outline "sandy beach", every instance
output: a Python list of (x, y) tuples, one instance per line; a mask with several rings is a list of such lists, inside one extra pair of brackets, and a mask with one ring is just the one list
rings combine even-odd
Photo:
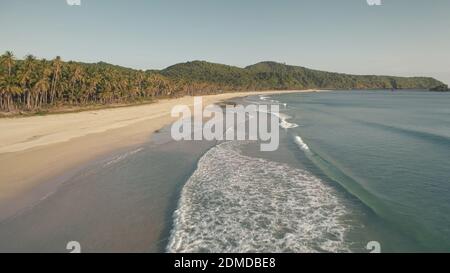
[[(17, 118), (0, 119), (0, 174), (0, 221), (44, 197), (55, 185), (49, 182), (54, 178), (63, 176), (86, 162), (113, 151), (119, 149), (133, 146), (148, 140), (153, 132), (174, 121), (170, 114), (172, 107), (180, 104), (193, 106), (193, 96), (174, 99), (162, 100), (153, 104), (73, 113)], [(204, 106), (236, 97), (260, 94), (272, 94), (282, 92), (306, 92), (304, 91), (268, 91), (264, 92), (252, 92), (232, 93), (204, 96)]]

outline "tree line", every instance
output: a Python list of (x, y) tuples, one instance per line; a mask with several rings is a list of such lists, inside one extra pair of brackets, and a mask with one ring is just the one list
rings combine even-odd
[(175, 65), (162, 70), (149, 70), (145, 71), (126, 68), (109, 64), (103, 62), (91, 64), (70, 61), (65, 63), (59, 56), (52, 60), (38, 59), (32, 55), (28, 55), (22, 60), (17, 59), (12, 52), (8, 51), (0, 57), (0, 110), (5, 112), (24, 111), (33, 111), (56, 108), (63, 106), (84, 106), (94, 104), (130, 103), (151, 100), (162, 97), (177, 97), (187, 95), (211, 94), (230, 91), (282, 89), (331, 88), (339, 89), (400, 88), (432, 88), (443, 83), (431, 78), (407, 78), (380, 76), (357, 76), (311, 70), (306, 68), (266, 62), (243, 68), (198, 61)]
[(22, 60), (17, 60), (12, 52), (8, 51), (1, 56), (0, 71), (0, 111), (32, 111), (62, 106), (80, 106), (94, 104), (128, 103), (151, 100), (158, 97), (164, 97), (212, 93), (217, 91), (214, 85), (203, 82), (197, 82), (180, 79), (170, 79), (155, 71), (143, 71), (130, 69), (112, 65), (105, 63), (87, 64), (75, 62), (64, 62), (59, 56), (52, 60), (38, 59), (32, 55), (28, 55)]

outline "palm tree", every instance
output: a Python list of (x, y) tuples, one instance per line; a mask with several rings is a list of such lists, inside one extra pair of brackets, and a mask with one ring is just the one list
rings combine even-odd
[(30, 102), (30, 108), (34, 109), (41, 108), (44, 104), (48, 104), (49, 98), (48, 100), (49, 95), (50, 85), (50, 78), (52, 71), (48, 64), (47, 60), (41, 60), (41, 62), (36, 66), (35, 73), (33, 73), (33, 80), (30, 86), (30, 91), (31, 95)]
[(3, 109), (8, 111), (12, 111), (15, 107), (14, 106), (13, 96), (15, 96), (21, 93), (21, 89), (18, 86), (17, 82), (15, 78), (12, 74), (12, 69), (15, 64), (15, 57), (11, 51), (6, 51), (6, 53), (1, 56), (1, 63), (7, 67), (8, 74), (4, 77), (1, 78), (0, 84), (1, 104)]
[(75, 64), (71, 73), (70, 82), (70, 96), (69, 100), (72, 105), (73, 101), (77, 99), (76, 93), (81, 93), (81, 86), (83, 79), (83, 71), (81, 66), (76, 64)]
[(94, 72), (90, 79), (87, 82), (86, 87), (85, 85), (86, 91), (84, 101), (84, 103), (89, 102), (87, 101), (94, 102), (95, 102), (97, 98), (96, 97), (97, 90), (99, 85), (101, 81), (101, 76)]
[(51, 84), (50, 99), (50, 103), (53, 104), (54, 100), (57, 95), (57, 90), (56, 90), (58, 82), (61, 76), (62, 65), (62, 61), (60, 56), (57, 56), (53, 61), (52, 65), (53, 69), (53, 72)]
[(8, 69), (8, 77), (10, 77), (12, 72), (12, 67), (13, 67), (15, 63), (15, 59), (14, 54), (10, 51), (6, 51), (4, 55), (1, 58), (1, 63), (5, 65)]
[(15, 79), (15, 78), (14, 78), (10, 76), (6, 77), (2, 77), (0, 83), (0, 91), (2, 99), (1, 98), (2, 101), (1, 106), (2, 104), (2, 109), (7, 111), (11, 111), (15, 109), (15, 106), (13, 100), (13, 96), (17, 96), (21, 93), (21, 89), (19, 88)]
[(41, 98), (40, 104), (41, 107), (43, 103), (48, 104), (49, 99), (48, 98), (49, 92), (51, 85), (49, 81), (52, 74), (52, 72), (51, 68), (46, 66), (44, 62), (44, 67), (42, 72), (42, 76), (39, 81), (40, 81), (40, 86), (44, 85), (47, 87), (43, 88), (39, 88), (41, 94), (40, 98)]
[(20, 77), (19, 77), (23, 92), (25, 93), (25, 100), (24, 98), (25, 104), (27, 109), (31, 109), (32, 84), (35, 79), (35, 74), (36, 58), (32, 55), (27, 55), (25, 59), (24, 64), (20, 72)]
[(38, 81), (37, 81), (33, 88), (33, 91), (35, 94), (34, 108), (41, 108), (43, 103), (45, 102), (46, 94), (47, 94), (49, 89), (50, 89), (50, 85), (47, 79), (46, 78), (42, 78)]
[(5, 92), (4, 85), (5, 87), (5, 76), (4, 78), (1, 74), (0, 77), (0, 110), (6, 110)]

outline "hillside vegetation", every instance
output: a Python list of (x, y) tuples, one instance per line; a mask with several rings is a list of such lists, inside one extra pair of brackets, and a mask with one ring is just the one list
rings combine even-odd
[(161, 74), (171, 78), (188, 79), (195, 81), (207, 82), (239, 90), (258, 89), (256, 90), (276, 89), (283, 90), (319, 88), (322, 89), (428, 89), (443, 84), (433, 78), (421, 77), (413, 77), (409, 78), (403, 77), (379, 76), (368, 75), (366, 76), (335, 73), (320, 71), (297, 66), (293, 66), (272, 62), (263, 62), (243, 68), (210, 63), (201, 61), (194, 61), (175, 65), (162, 70)]

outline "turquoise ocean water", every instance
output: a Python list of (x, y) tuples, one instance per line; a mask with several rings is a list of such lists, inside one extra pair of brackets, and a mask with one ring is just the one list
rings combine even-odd
[(308, 252), (367, 252), (367, 243), (377, 241), (384, 252), (450, 251), (450, 95), (417, 91), (378, 91), (340, 91), (321, 93), (286, 94), (273, 96), (258, 96), (247, 98), (240, 102), (279, 104), (281, 108), (282, 127), (280, 148), (277, 152), (261, 153), (258, 145), (244, 142), (227, 142), (214, 147), (201, 159), (197, 170), (184, 187), (175, 219), (169, 251)]
[(289, 103), (286, 112), (299, 127), (292, 129), (291, 135), (296, 141), (300, 140), (310, 148), (307, 152), (303, 151), (309, 160), (326, 175), (354, 197), (373, 213), (368, 219), (360, 219), (365, 227), (355, 229), (355, 233), (360, 233), (369, 239), (372, 236), (386, 246), (386, 250), (399, 251), (450, 251), (450, 95), (425, 92), (358, 91), (302, 94), (278, 96), (278, 100)]

